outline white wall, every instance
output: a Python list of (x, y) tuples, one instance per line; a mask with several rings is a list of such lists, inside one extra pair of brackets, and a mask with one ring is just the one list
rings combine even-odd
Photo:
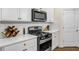
[(57, 23), (59, 28), (60, 34), (59, 38), (60, 36), (59, 42), (60, 40), (59, 47), (62, 47), (63, 43), (63, 27), (62, 14), (62, 10), (64, 9), (60, 8), (55, 8), (54, 11), (54, 19), (56, 23), (56, 25)]

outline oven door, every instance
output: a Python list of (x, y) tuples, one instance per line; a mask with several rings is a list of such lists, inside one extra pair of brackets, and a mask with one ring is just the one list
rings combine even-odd
[(52, 40), (50, 40), (42, 44), (40, 44), (40, 51), (51, 51), (51, 48)]

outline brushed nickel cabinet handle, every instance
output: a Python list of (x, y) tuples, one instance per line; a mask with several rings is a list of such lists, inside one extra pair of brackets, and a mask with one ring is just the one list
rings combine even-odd
[(27, 49), (22, 50), (25, 51), (27, 51)]
[(21, 20), (21, 18), (17, 18), (20, 20)]
[(26, 46), (25, 42), (24, 45), (25, 46)]
[(78, 32), (78, 29), (75, 31)]
[(57, 37), (55, 36), (54, 36), (55, 38)]

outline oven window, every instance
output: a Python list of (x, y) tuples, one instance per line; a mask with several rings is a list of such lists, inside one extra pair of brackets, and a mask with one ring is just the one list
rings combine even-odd
[(45, 18), (45, 14), (36, 12), (35, 15), (35, 19), (44, 19)]
[(40, 45), (40, 51), (44, 51), (51, 47), (52, 41), (53, 40), (50, 40)]

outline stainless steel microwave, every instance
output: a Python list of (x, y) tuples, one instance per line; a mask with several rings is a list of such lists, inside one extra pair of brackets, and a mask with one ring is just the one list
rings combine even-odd
[(32, 19), (32, 21), (37, 22), (45, 22), (47, 19), (47, 13), (48, 12), (37, 9), (32, 9), (32, 15), (31, 13)]

